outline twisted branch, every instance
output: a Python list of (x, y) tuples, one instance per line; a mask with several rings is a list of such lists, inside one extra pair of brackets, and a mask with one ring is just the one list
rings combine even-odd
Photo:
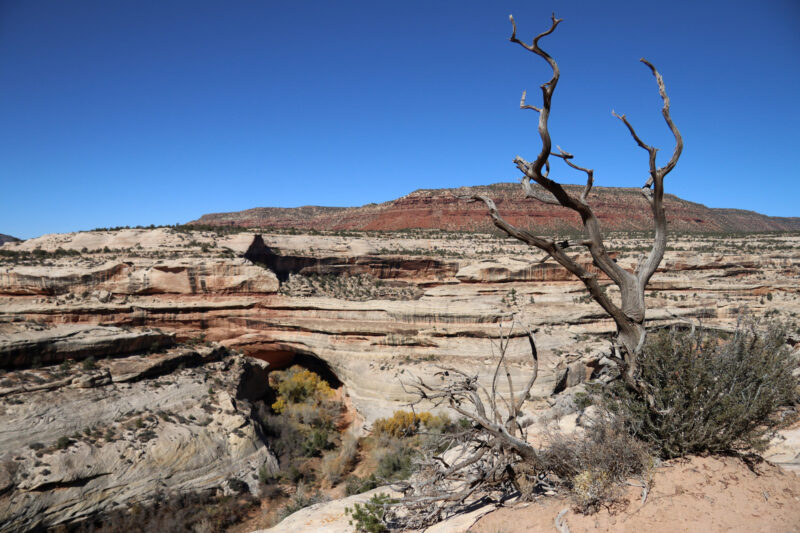
[[(538, 236), (510, 224), (501, 217), (494, 203), (485, 195), (473, 195), (470, 199), (484, 202), (495, 225), (507, 234), (542, 250), (582, 281), (592, 297), (609, 315), (615, 322), (621, 351), (620, 366), (624, 377), (629, 386), (636, 388), (637, 356), (643, 344), (645, 333), (644, 324), (645, 314), (644, 289), (661, 261), (666, 245), (666, 219), (663, 208), (663, 178), (675, 167), (682, 151), (683, 144), (681, 136), (670, 115), (670, 103), (661, 75), (649, 61), (641, 60), (655, 76), (660, 94), (664, 103), (662, 114), (676, 141), (676, 146), (668, 163), (659, 169), (656, 164), (657, 149), (645, 143), (625, 116), (611, 112), (623, 122), (638, 145), (649, 153), (649, 177), (642, 190), (653, 210), (655, 230), (654, 242), (649, 254), (641, 259), (632, 273), (624, 269), (611, 259), (606, 249), (598, 220), (588, 202), (594, 179), (593, 170), (575, 164), (573, 155), (557, 147), (558, 152), (553, 152), (548, 126), (553, 94), (561, 75), (557, 62), (539, 46), (539, 40), (553, 32), (561, 21), (552, 15), (550, 28), (539, 34), (528, 44), (518, 39), (515, 20), (511, 16), (512, 30), (510, 40), (546, 60), (553, 72), (551, 79), (542, 85), (542, 107), (527, 105), (525, 91), (520, 104), (523, 109), (533, 109), (539, 112), (538, 131), (541, 141), (541, 150), (532, 163), (517, 155), (513, 161), (522, 174), (522, 186), (526, 196), (570, 209), (580, 216), (587, 238), (579, 244), (587, 247), (595, 263), (620, 289), (620, 305), (613, 303), (599, 285), (596, 278), (563, 253), (563, 247), (557, 246), (554, 240)], [(561, 184), (548, 178), (550, 155), (560, 158), (571, 168), (587, 174), (586, 183), (579, 197), (569, 194)], [(538, 184), (542, 189), (533, 188), (532, 182)]]

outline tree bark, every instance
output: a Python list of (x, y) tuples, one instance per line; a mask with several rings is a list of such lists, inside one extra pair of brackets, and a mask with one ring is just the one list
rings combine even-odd
[[(513, 161), (522, 174), (522, 186), (527, 196), (546, 203), (559, 205), (574, 211), (581, 217), (585, 238), (580, 244), (586, 246), (598, 268), (607, 275), (620, 290), (620, 299), (618, 304), (607, 295), (594, 274), (587, 271), (568, 255), (554, 240), (537, 236), (528, 231), (515, 227), (503, 219), (492, 200), (484, 195), (474, 195), (471, 199), (484, 202), (495, 225), (510, 236), (542, 250), (583, 282), (592, 297), (615, 322), (617, 333), (616, 353), (612, 356), (619, 366), (622, 377), (629, 386), (642, 392), (637, 377), (637, 361), (645, 340), (645, 288), (661, 261), (665, 250), (667, 223), (663, 205), (663, 182), (666, 175), (675, 167), (683, 148), (682, 138), (670, 115), (670, 102), (661, 75), (653, 65), (645, 59), (640, 59), (654, 74), (663, 103), (662, 114), (675, 139), (675, 147), (669, 162), (661, 168), (656, 165), (657, 149), (643, 142), (625, 116), (611, 112), (624, 123), (636, 143), (648, 153), (649, 177), (641, 190), (652, 208), (654, 223), (654, 240), (648, 255), (640, 259), (633, 272), (629, 272), (613, 261), (606, 250), (599, 222), (588, 202), (594, 178), (593, 170), (576, 165), (573, 161), (574, 156), (558, 147), (558, 152), (553, 152), (548, 126), (553, 94), (560, 78), (560, 72), (557, 62), (539, 46), (539, 41), (554, 31), (562, 20), (552, 15), (550, 28), (536, 36), (530, 45), (518, 39), (516, 24), (511, 15), (512, 31), (510, 41), (545, 59), (552, 68), (553, 74), (550, 80), (542, 85), (542, 107), (526, 105), (526, 91), (522, 96), (519, 108), (533, 110), (539, 113), (538, 130), (542, 146), (535, 160), (530, 163), (518, 155)], [(587, 181), (580, 198), (568, 193), (560, 183), (549, 178), (550, 156), (562, 159), (570, 167), (586, 173)]]

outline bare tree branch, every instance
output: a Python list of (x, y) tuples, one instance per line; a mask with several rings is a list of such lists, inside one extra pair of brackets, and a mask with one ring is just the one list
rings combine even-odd
[(582, 203), (586, 203), (589, 192), (590, 193), (593, 183), (593, 170), (576, 165), (570, 160), (574, 158), (573, 154), (564, 151), (560, 146), (556, 146), (560, 153), (556, 154), (554, 153), (550, 155), (562, 158), (569, 167), (582, 171), (587, 174), (587, 182), (581, 195), (580, 200)]
[(520, 102), (520, 109), (530, 109), (534, 110), (538, 112), (541, 112), (541, 108), (535, 106), (527, 105), (526, 104), (526, 92), (524, 89), (522, 95)]
[[(595, 264), (620, 288), (620, 305), (613, 303), (598, 283), (595, 275), (587, 271), (563, 253), (564, 247), (557, 246), (553, 239), (538, 237), (526, 230), (513, 226), (501, 217), (494, 203), (485, 195), (473, 195), (472, 199), (484, 202), (495, 225), (507, 234), (544, 251), (584, 283), (592, 297), (614, 319), (621, 349), (620, 366), (624, 379), (629, 386), (636, 388), (637, 356), (644, 342), (645, 330), (644, 326), (645, 314), (644, 289), (661, 261), (666, 245), (666, 219), (663, 207), (663, 177), (675, 167), (682, 151), (683, 141), (670, 115), (670, 103), (661, 75), (651, 63), (641, 59), (654, 75), (664, 104), (662, 113), (677, 142), (671, 158), (665, 166), (657, 169), (656, 158), (658, 149), (645, 143), (625, 116), (611, 112), (623, 122), (638, 145), (648, 152), (649, 177), (642, 190), (652, 208), (655, 230), (654, 242), (648, 255), (640, 260), (633, 272), (629, 272), (612, 260), (605, 247), (598, 220), (588, 202), (593, 183), (593, 170), (577, 165), (572, 161), (574, 156), (558, 147), (558, 153), (552, 153), (552, 143), (548, 128), (553, 93), (560, 78), (558, 63), (539, 46), (540, 39), (552, 33), (561, 21), (552, 15), (550, 28), (536, 36), (530, 46), (518, 39), (515, 20), (511, 16), (512, 32), (510, 40), (546, 60), (553, 72), (551, 79), (541, 86), (543, 101), (541, 108), (534, 108), (539, 112), (538, 131), (541, 141), (541, 150), (532, 163), (517, 155), (513, 161), (523, 175), (522, 184), (525, 195), (550, 204), (556, 204), (575, 211), (580, 217), (587, 237), (581, 244), (587, 246)], [(550, 155), (563, 159), (569, 167), (587, 173), (587, 181), (579, 198), (566, 191), (562, 185), (548, 177)], [(525, 92), (520, 107), (533, 108), (525, 103)], [(534, 189), (532, 181), (541, 186), (544, 190)]]
[[(617, 365), (626, 384), (652, 402), (652, 398), (638, 379), (637, 360), (645, 339), (645, 312), (644, 289), (663, 256), (666, 240), (666, 220), (663, 207), (663, 178), (675, 167), (682, 150), (682, 139), (670, 116), (670, 104), (662, 78), (653, 65), (643, 59), (654, 75), (664, 104), (662, 113), (676, 140), (676, 146), (670, 161), (659, 169), (656, 165), (657, 149), (644, 142), (624, 115), (613, 114), (623, 122), (638, 145), (648, 152), (650, 177), (642, 189), (652, 208), (655, 228), (654, 242), (648, 256), (641, 259), (632, 273), (619, 266), (606, 251), (598, 219), (587, 201), (594, 182), (593, 170), (575, 164), (573, 155), (557, 147), (557, 153), (553, 153), (548, 123), (553, 93), (561, 76), (557, 62), (539, 46), (539, 40), (554, 32), (561, 20), (552, 15), (550, 29), (538, 34), (529, 45), (517, 38), (516, 20), (511, 15), (512, 31), (510, 40), (547, 61), (553, 72), (551, 79), (542, 85), (542, 106), (526, 104), (526, 90), (522, 94), (519, 107), (539, 112), (538, 130), (542, 148), (533, 163), (518, 156), (513, 161), (522, 174), (522, 186), (526, 196), (570, 209), (580, 216), (586, 238), (579, 241), (563, 241), (539, 236), (504, 220), (492, 199), (482, 194), (463, 195), (458, 198), (484, 203), (495, 226), (510, 236), (543, 251), (582, 282), (591, 296), (616, 323), (617, 334), (610, 357)], [(454, 368), (441, 366), (431, 382), (416, 378), (402, 387), (416, 396), (413, 406), (421, 402), (448, 407), (469, 422), (469, 428), (444, 438), (447, 442), (442, 451), (423, 457), (422, 473), (414, 483), (406, 483), (404, 505), (413, 519), (406, 524), (418, 528), (439, 520), (448, 510), (460, 508), (483, 494), (516, 488), (523, 499), (532, 497), (534, 488), (549, 487), (544, 455), (527, 441), (526, 429), (520, 422), (523, 406), (538, 376), (539, 364), (534, 333), (526, 324), (523, 328), (531, 350), (532, 373), (521, 390), (515, 386), (506, 353), (516, 325), (516, 319), (507, 333), (501, 328), (497, 358), (489, 390), (480, 383), (479, 377)], [(559, 183), (549, 178), (549, 156), (559, 157), (570, 167), (588, 175), (579, 198), (570, 193)], [(587, 246), (594, 263), (620, 290), (619, 305), (612, 300), (598, 281), (598, 276), (564, 252), (572, 246)], [(559, 531), (568, 532), (563, 510), (556, 518), (555, 525)], [(500, 370), (506, 374), (506, 395), (499, 392)]]
[[(526, 431), (519, 422), (524, 401), (528, 396), (538, 374), (538, 357), (533, 333), (527, 325), (523, 327), (531, 352), (532, 368), (530, 377), (522, 390), (517, 394), (508, 363), (507, 352), (517, 326), (516, 318), (508, 330), (501, 329), (496, 363), (490, 392), (480, 385), (478, 376), (447, 367), (437, 374), (439, 382), (426, 382), (419, 378), (403, 387), (416, 391), (415, 404), (424, 401), (439, 405), (444, 403), (472, 424), (471, 428), (452, 436), (443, 436), (443, 440), (450, 439), (445, 452), (424, 458), (418, 479), (401, 487), (406, 496), (403, 501), (404, 508), (412, 511), (409, 525), (420, 527), (439, 519), (448, 509), (457, 510), (477, 494), (486, 494), (495, 490), (506, 491), (512, 487), (523, 491), (523, 499), (532, 497), (531, 487), (538, 483), (536, 474), (540, 462), (537, 450), (527, 440)], [(508, 390), (505, 394), (501, 394), (496, 386), (500, 369), (505, 370)]]

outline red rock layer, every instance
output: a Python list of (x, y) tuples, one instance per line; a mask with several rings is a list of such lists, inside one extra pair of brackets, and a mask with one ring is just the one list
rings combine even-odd
[[(493, 227), (483, 204), (457, 199), (454, 194), (485, 193), (494, 199), (503, 217), (515, 225), (539, 231), (557, 231), (580, 228), (580, 220), (577, 214), (564, 208), (525, 198), (519, 184), (501, 183), (495, 185), (454, 189), (418, 190), (394, 201), (348, 208), (309, 206), (294, 208), (255, 208), (240, 212), (208, 214), (189, 224), (221, 226), (262, 227), (328, 230), (399, 230), (415, 228), (467, 231), (489, 231)], [(672, 230), (704, 232), (779, 231), (800, 230), (800, 217), (771, 217), (750, 211), (731, 209), (716, 209), (683, 200), (673, 195), (665, 195), (665, 209)], [(650, 208), (637, 188), (595, 188), (588, 199), (605, 230), (648, 231), (653, 227)], [(567, 189), (579, 194), (581, 187), (566, 185)]]

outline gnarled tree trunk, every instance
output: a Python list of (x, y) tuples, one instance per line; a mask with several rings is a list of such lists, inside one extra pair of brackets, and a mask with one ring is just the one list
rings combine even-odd
[[(573, 161), (574, 156), (558, 147), (554, 153), (548, 127), (552, 98), (560, 76), (558, 63), (539, 46), (539, 40), (553, 32), (561, 21), (553, 16), (550, 28), (534, 38), (530, 46), (517, 38), (515, 21), (511, 15), (512, 33), (510, 40), (546, 60), (553, 70), (553, 77), (541, 87), (544, 102), (541, 107), (526, 104), (526, 91), (522, 96), (519, 108), (533, 110), (539, 113), (538, 130), (542, 143), (541, 150), (532, 163), (518, 156), (513, 161), (523, 174), (522, 186), (527, 196), (549, 204), (559, 205), (575, 211), (582, 220), (585, 238), (577, 242), (560, 243), (516, 227), (504, 220), (491, 199), (483, 195), (475, 195), (470, 199), (483, 201), (487, 206), (495, 225), (507, 234), (544, 251), (584, 283), (591, 296), (615, 322), (617, 330), (616, 352), (612, 357), (619, 366), (624, 380), (630, 387), (643, 392), (637, 379), (637, 360), (645, 339), (645, 311), (644, 290), (662, 260), (666, 244), (666, 218), (663, 206), (663, 179), (675, 166), (682, 151), (683, 143), (680, 133), (670, 117), (670, 103), (661, 75), (652, 64), (644, 59), (640, 59), (655, 76), (663, 103), (662, 114), (676, 141), (673, 153), (667, 164), (662, 167), (656, 165), (657, 149), (643, 142), (625, 116), (611, 112), (624, 123), (639, 146), (648, 152), (649, 160), (649, 178), (641, 189), (653, 212), (655, 235), (649, 254), (641, 257), (633, 272), (624, 269), (611, 259), (606, 250), (598, 221), (588, 201), (593, 183), (593, 170), (576, 165)], [(599, 284), (596, 275), (587, 271), (566, 253), (565, 249), (573, 245), (584, 246), (588, 249), (595, 263), (620, 289), (620, 302), (614, 302)], [(576, 196), (566, 191), (560, 183), (549, 178), (550, 156), (562, 159), (571, 167), (587, 174), (586, 184), (580, 196)]]
[[(526, 105), (526, 92), (522, 96), (520, 107), (539, 112), (538, 130), (543, 146), (532, 163), (518, 156), (513, 161), (523, 174), (522, 186), (527, 196), (575, 211), (582, 220), (585, 238), (579, 241), (555, 241), (514, 226), (503, 219), (493, 201), (483, 194), (464, 198), (485, 202), (495, 225), (507, 234), (543, 251), (583, 282), (592, 297), (616, 323), (617, 331), (613, 360), (618, 364), (625, 383), (646, 398), (651, 398), (638, 378), (637, 361), (645, 340), (645, 288), (662, 259), (666, 244), (666, 219), (663, 207), (663, 179), (674, 167), (682, 151), (682, 139), (670, 116), (669, 100), (661, 76), (652, 64), (642, 59), (654, 74), (664, 103), (662, 113), (676, 140), (676, 146), (669, 162), (663, 167), (656, 167), (657, 148), (644, 144), (624, 115), (615, 115), (626, 125), (637, 144), (649, 153), (649, 176), (641, 191), (653, 210), (655, 234), (650, 252), (641, 258), (632, 272), (624, 269), (611, 259), (605, 248), (598, 220), (588, 202), (593, 183), (593, 170), (575, 165), (573, 155), (559, 148), (553, 153), (548, 127), (552, 96), (559, 79), (559, 69), (555, 60), (539, 47), (539, 40), (553, 32), (561, 21), (553, 16), (551, 27), (534, 38), (530, 46), (517, 39), (513, 16), (511, 40), (546, 60), (553, 69), (553, 77), (542, 86), (543, 106)], [(476, 377), (453, 367), (440, 367), (441, 371), (427, 380), (419, 379), (404, 385), (422, 403), (445, 405), (470, 422), (460, 432), (446, 436), (441, 443), (444, 452), (424, 457), (418, 481), (404, 485), (404, 508), (413, 512), (405, 520), (414, 528), (436, 522), (446, 509), (465, 505), (477, 495), (514, 486), (524, 498), (531, 496), (530, 486), (547, 486), (547, 473), (538, 450), (527, 441), (526, 428), (520, 423), (521, 409), (538, 375), (538, 356), (533, 332), (524, 325), (530, 344), (533, 367), (531, 375), (523, 387), (515, 390), (505, 353), (511, 333), (501, 335), (498, 359), (491, 385), (483, 386)], [(563, 159), (567, 165), (586, 174), (586, 184), (579, 196), (569, 193), (557, 182), (548, 177), (550, 156)], [(599, 283), (596, 274), (588, 271), (565, 252), (574, 245), (587, 247), (595, 263), (620, 289), (619, 301), (613, 301)], [(508, 397), (498, 394), (498, 382), (504, 373), (509, 391)]]

